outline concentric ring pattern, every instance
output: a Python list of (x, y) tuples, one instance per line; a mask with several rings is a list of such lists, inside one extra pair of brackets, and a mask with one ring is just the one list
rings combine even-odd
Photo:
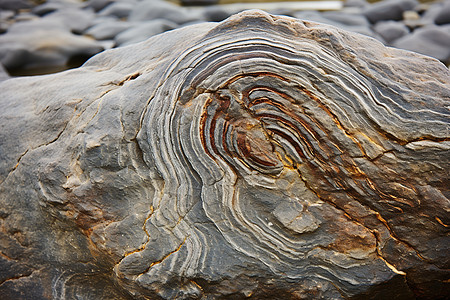
[[(294, 281), (306, 278), (335, 283), (338, 290), (346, 295), (356, 294), (355, 289), (402, 273), (379, 256), (379, 237), (372, 231), (377, 225), (369, 226), (351, 212), (361, 207), (388, 231), (389, 225), (378, 212), (391, 209), (398, 196), (380, 187), (367, 172), (369, 164), (395, 148), (394, 144), (403, 145), (411, 141), (403, 138), (401, 128), (415, 126), (416, 121), (408, 116), (418, 110), (373, 85), (372, 79), (348, 64), (337, 49), (327, 48), (326, 43), (299, 36), (293, 27), (266, 16), (264, 21), (249, 19), (247, 25), (238, 26), (229, 21), (178, 57), (168, 69), (149, 104), (139, 138), (148, 142), (151, 150), (146, 159), (154, 165), (165, 184), (155, 196), (151, 213), (145, 225), (150, 237), (144, 247), (125, 257), (121, 264), (128, 266), (136, 261), (147, 261), (146, 267), (121, 276), (130, 282), (136, 282), (143, 289), (160, 282), (170, 282), (176, 278), (206, 277), (213, 281), (222, 277), (216, 261), (224, 259), (223, 270), (240, 264), (260, 262), (264, 266), (263, 270)], [(431, 115), (439, 128), (443, 123), (442, 111), (426, 109), (423, 113)], [(202, 293), (195, 283), (178, 283), (194, 293)], [(349, 275), (353, 272), (365, 273), (369, 266), (374, 274), (359, 278)], [(155, 246), (162, 238), (168, 246), (165, 250)], [(347, 245), (351, 239), (359, 241), (353, 245)], [(242, 256), (238, 263), (234, 261), (234, 256)]]

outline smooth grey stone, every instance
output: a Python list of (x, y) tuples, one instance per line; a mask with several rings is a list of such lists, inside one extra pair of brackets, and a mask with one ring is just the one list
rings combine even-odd
[(265, 11), (271, 14), (276, 15), (280, 15), (285, 16), (294, 17), (294, 16), (297, 11), (297, 10), (285, 7), (279, 7), (277, 8)]
[(402, 15), (404, 11), (411, 10), (418, 5), (418, 0), (385, 0), (375, 3), (374, 3), (364, 9), (363, 13), (371, 23), (375, 23), (379, 21), (388, 20), (395, 20), (397, 21), (402, 19)]
[(352, 14), (343, 12), (335, 11), (332, 11), (328, 12), (324, 12), (320, 14), (327, 19), (349, 26), (362, 26), (369, 27), (370, 25), (368, 21), (363, 15), (359, 14)]
[(42, 20), (47, 20), (59, 22), (63, 24), (67, 28), (71, 31), (75, 33), (81, 33), (90, 26), (92, 22), (96, 16), (93, 10), (87, 9), (76, 9), (66, 8), (48, 14), (43, 17)]
[(40, 17), (28, 11), (20, 11), (14, 18), (14, 23), (23, 22), (29, 21), (36, 20), (40, 19)]
[[(89, 30), (91, 27), (104, 23), (106, 23), (121, 22), (122, 20), (115, 16), (99, 16), (97, 15), (90, 23), (88, 28), (85, 30)], [(122, 21), (125, 22), (127, 21)]]
[(114, 16), (120, 18), (128, 18), (129, 15), (136, 5), (136, 3), (134, 2), (128, 2), (122, 1), (124, 2), (114, 2), (108, 5), (104, 8), (98, 12), (99, 16)]
[(435, 24), (435, 20), (442, 10), (442, 3), (433, 3), (428, 5), (428, 9), (423, 13), (422, 18), (423, 20), (427, 20), (428, 21), (428, 25), (433, 24)]
[(123, 21), (107, 21), (94, 25), (84, 32), (85, 35), (91, 36), (97, 40), (103, 40), (114, 39), (116, 35), (136, 25), (136, 24), (131, 23)]
[(0, 10), (0, 34), (6, 32), (8, 28), (13, 21), (13, 18), (15, 15), (14, 11), (10, 10)]
[(204, 8), (203, 17), (206, 21), (215, 22), (219, 22), (224, 20), (230, 16), (230, 13), (221, 8), (219, 5), (215, 5), (217, 6), (212, 6)]
[(22, 0), (1, 0), (0, 3), (0, 10), (8, 10), (17, 11), (25, 9), (29, 9), (33, 7), (33, 3), (32, 1)]
[(345, 0), (344, 3), (344, 7), (354, 7), (363, 8), (369, 5), (369, 3), (365, 0)]
[(60, 19), (53, 18), (51, 19), (44, 18), (34, 21), (16, 23), (11, 26), (6, 34), (0, 35), (0, 61), (8, 70), (12, 70), (38, 68), (43, 68), (55, 66), (65, 66), (73, 57), (89, 57), (103, 50), (102, 46), (92, 39), (72, 34), (65, 26)]
[(10, 10), (0, 10), (0, 20), (3, 22), (5, 22), (12, 19), (15, 15), (14, 11)]
[(180, 0), (181, 4), (185, 6), (206, 6), (219, 4), (219, 0)]
[[(363, 34), (368, 36), (377, 37), (377, 34), (371, 30), (367, 21), (364, 21), (357, 17), (355, 22), (356, 24), (361, 23), (365, 23), (365, 25), (348, 25), (328, 18), (323, 14), (319, 12), (315, 11), (303, 11), (294, 13), (294, 17), (301, 20), (305, 20), (327, 24), (346, 30)], [(342, 20), (335, 15), (332, 15), (332, 18), (337, 18), (335, 19)], [(346, 23), (353, 24), (353, 20)]]
[(145, 22), (137, 24), (130, 28), (116, 35), (115, 39), (116, 46), (123, 46), (132, 44), (143, 41), (153, 36), (161, 33), (175, 28), (178, 26), (177, 24), (164, 19), (157, 19)]
[(379, 21), (373, 28), (375, 32), (376, 32), (389, 44), (398, 39), (406, 35), (410, 32), (407, 26), (401, 22), (391, 21)]
[(136, 4), (129, 16), (129, 21), (135, 22), (146, 21), (157, 19), (165, 19), (175, 23), (180, 24), (186, 23), (197, 20), (201, 18), (201, 14), (195, 11), (189, 10), (186, 8), (178, 6), (170, 2), (163, 1), (157, 0), (144, 0)]
[(448, 64), (450, 61), (450, 26), (436, 26), (430, 25), (416, 30), (411, 34), (404, 37), (394, 42), (393, 46), (404, 49), (417, 52), (426, 55), (436, 58)]
[(112, 0), (89, 0), (84, 2), (85, 7), (86, 7), (94, 9), (95, 12), (98, 12), (105, 8), (107, 6), (116, 1)]
[(446, 1), (445, 1), (441, 8), (439, 13), (436, 16), (434, 20), (437, 25), (442, 25), (450, 23), (450, 1), (448, 0)]
[(34, 31), (57, 30), (70, 32), (70, 28), (65, 26), (62, 20), (58, 18), (38, 18), (29, 21), (17, 22), (11, 25), (8, 31), (7, 35), (26, 34), (30, 34)]
[(4, 65), (0, 63), (0, 81), (3, 81), (10, 78), (9, 74), (3, 66)]
[(81, 7), (82, 6), (74, 2), (70, 2), (58, 1), (59, 2), (51, 1), (42, 4), (35, 7), (31, 10), (33, 14), (35, 14), (39, 16), (43, 16), (50, 13), (60, 10), (69, 9), (77, 9)]

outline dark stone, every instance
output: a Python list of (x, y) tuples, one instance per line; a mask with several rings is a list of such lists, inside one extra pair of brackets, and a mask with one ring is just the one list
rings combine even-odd
[(331, 12), (323, 12), (322, 15), (324, 17), (335, 22), (348, 26), (358, 26), (367, 27), (370, 25), (366, 18), (360, 14), (356, 14), (341, 12), (329, 11)]
[(181, 4), (185, 6), (203, 6), (214, 5), (219, 3), (219, 0), (180, 0)]
[(15, 14), (13, 11), (7, 10), (0, 10), (0, 34), (6, 32)]
[(162, 19), (156, 19), (154, 20), (140, 23), (118, 34), (115, 38), (115, 42), (116, 46), (122, 46), (131, 44), (143, 41), (153, 36), (172, 29), (176, 28), (178, 24)]
[(435, 19), (435, 23), (438, 25), (450, 24), (450, 1), (448, 0), (446, 1), (445, 1), (441, 8), (440, 12), (436, 15)]
[(5, 69), (1, 63), (0, 64), (0, 81), (2, 81), (10, 78), (9, 74), (8, 73)]
[(11, 74), (17, 75), (21, 74), (26, 70), (36, 70), (31, 73), (36, 72), (42, 74), (50, 70), (66, 68), (70, 65), (70, 61), (82, 58), (86, 59), (103, 50), (102, 45), (95, 41), (89, 38), (72, 34), (69, 30), (71, 25), (78, 26), (85, 26), (81, 22), (77, 24), (71, 23), (70, 19), (63, 20), (60, 16), (53, 18), (47, 17), (33, 21), (15, 23), (11, 26), (6, 34), (0, 35), (0, 61)]
[(120, 21), (110, 21), (112, 20), (100, 23), (93, 26), (84, 32), (85, 35), (91, 36), (97, 40), (103, 40), (114, 39), (116, 35), (126, 30), (131, 28), (137, 25), (132, 23)]
[(433, 24), (435, 24), (435, 20), (437, 15), (439, 15), (442, 9), (442, 3), (433, 3), (427, 5), (427, 9), (422, 13), (422, 19), (425, 19), (428, 23), (428, 25)]
[(362, 8), (367, 6), (370, 4), (365, 0), (345, 0), (344, 5), (346, 7), (355, 7)]
[(346, 30), (363, 34), (368, 36), (377, 37), (377, 34), (372, 31), (369, 26), (370, 25), (364, 17), (359, 17), (358, 15), (348, 14), (343, 14), (344, 18), (335, 13), (322, 13), (315, 11), (301, 11), (294, 13), (294, 17), (302, 20), (306, 20), (320, 23), (327, 24)]
[(64, 2), (66, 1), (57, 2), (51, 1), (53, 2), (47, 2), (43, 4), (37, 6), (32, 9), (32, 13), (39, 16), (43, 16), (50, 13), (60, 10), (75, 9), (77, 9), (81, 7), (81, 5), (71, 2)]
[(374, 27), (374, 31), (376, 32), (389, 44), (398, 39), (409, 34), (409, 30), (407, 26), (404, 24), (400, 22), (392, 21), (379, 21)]
[(13, 23), (23, 22), (28, 21), (39, 20), (40, 18), (40, 17), (34, 14), (29, 11), (22, 11), (15, 15), (13, 19)]
[(137, 22), (142, 21), (146, 21), (158, 19), (163, 19), (180, 24), (196, 21), (202, 17), (193, 11), (188, 11), (187, 8), (181, 7), (169, 2), (157, 0), (143, 0), (136, 5), (130, 14), (129, 21)]
[(132, 1), (133, 2), (113, 2), (112, 4), (108, 5), (99, 12), (100, 17), (101, 16), (114, 16), (120, 18), (128, 18), (129, 15), (133, 9), (136, 5), (136, 2)]
[(0, 10), (5, 10), (18, 11), (24, 9), (29, 9), (33, 7), (32, 3), (31, 1), (23, 0), (0, 0)]
[(94, 9), (95, 12), (98, 12), (105, 8), (107, 6), (116, 1), (112, 0), (89, 0), (84, 2), (85, 7)]
[(81, 33), (90, 26), (95, 17), (94, 11), (83, 9), (85, 10), (73, 8), (64, 8), (66, 9), (61, 9), (46, 15), (41, 19), (44, 21), (53, 21), (61, 23), (63, 27), (67, 28), (72, 32), (77, 34)]
[(411, 10), (418, 5), (418, 0), (385, 0), (370, 5), (363, 10), (364, 14), (371, 23), (375, 23), (379, 21), (388, 20), (396, 20), (394, 21), (402, 20), (403, 14), (404, 11)]
[(248, 11), (218, 23), (204, 23), (170, 31), (135, 45), (104, 51), (79, 68), (51, 75), (12, 79), (0, 82), (0, 294), (9, 299), (284, 299), (449, 299), (449, 221), (448, 211), (450, 150), (449, 133), (450, 71), (439, 61), (419, 54), (388, 47), (371, 38), (322, 24), (271, 15), (258, 11)]
[(393, 46), (404, 49), (417, 52), (426, 55), (434, 57), (444, 62), (450, 62), (450, 25), (442, 26), (435, 26), (431, 25), (416, 30), (411, 34), (404, 37), (394, 42)]
[(229, 17), (230, 17), (230, 13), (223, 9), (219, 6), (213, 6), (205, 8), (203, 15), (203, 17), (206, 21), (215, 22), (219, 22), (224, 20)]

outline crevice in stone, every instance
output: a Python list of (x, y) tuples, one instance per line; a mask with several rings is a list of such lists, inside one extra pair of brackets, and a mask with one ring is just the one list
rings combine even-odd
[(8, 278), (2, 281), (0, 281), (0, 286), (1, 286), (6, 283), (12, 281), (18, 280), (28, 277), (32, 276), (32, 274), (37, 270), (33, 270), (33, 271), (25, 273), (26, 274), (19, 275), (14, 277)]
[(137, 278), (147, 273), (153, 266), (161, 263), (173, 254), (179, 251), (189, 237), (189, 235), (185, 237), (185, 238), (178, 247), (174, 250), (170, 252), (162, 258), (163, 259), (151, 263), (149, 267), (143, 272), (141, 274), (137, 275)]

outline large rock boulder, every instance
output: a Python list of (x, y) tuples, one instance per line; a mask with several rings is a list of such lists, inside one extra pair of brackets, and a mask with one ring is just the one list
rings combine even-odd
[(79, 68), (58, 74), (5, 80), (0, 85), (0, 294), (7, 299), (214, 299), (219, 298), (290, 299), (433, 299), (449, 297), (449, 149), (450, 71), (437, 60), (414, 53), (385, 47), (374, 39), (320, 24), (250, 11), (232, 17), (223, 22), (194, 25), (159, 35), (139, 44), (102, 52)]

